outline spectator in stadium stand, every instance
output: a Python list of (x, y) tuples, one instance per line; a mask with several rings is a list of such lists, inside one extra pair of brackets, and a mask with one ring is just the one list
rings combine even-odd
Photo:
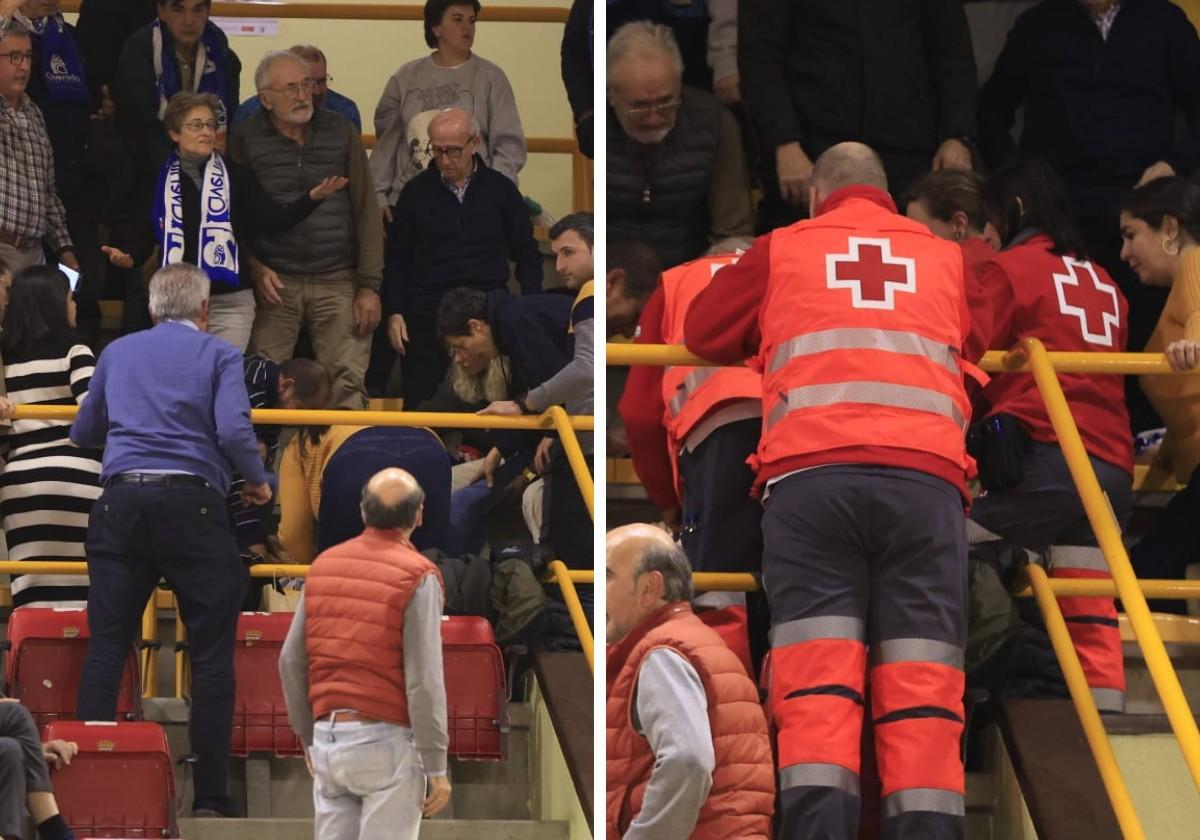
[(0, 256), (13, 271), (46, 262), (45, 246), (64, 264), (78, 271), (79, 265), (67, 225), (65, 210), (57, 192), (53, 149), (42, 112), (25, 92), (33, 72), (33, 48), (29, 30), (18, 20), (11, 18), (0, 32), (0, 191), (6, 196), (0, 211)]
[(373, 332), (380, 319), (379, 289), (383, 266), (383, 230), (373, 198), (362, 135), (344, 117), (312, 106), (310, 66), (293, 52), (268, 52), (256, 68), (255, 79), (264, 113), (235, 126), (230, 138), (230, 160), (251, 169), (273, 201), (285, 205), (297, 200), (314, 184), (331, 177), (348, 178), (347, 189), (329, 196), (308, 217), (285, 233), (259, 234), (252, 239), (258, 304), (251, 340), (252, 351), (278, 362), (293, 356), (301, 326), (307, 327), (317, 359), (334, 379), (334, 407), (360, 409), (366, 406), (365, 378)]
[(772, 674), (768, 704), (778, 737), (783, 834), (791, 840), (855, 838), (858, 830), (861, 729), (868, 668), (875, 745), (883, 788), (883, 837), (964, 837), (964, 773), (960, 755), (963, 712), (967, 550), (963, 511), (967, 497), (964, 436), (969, 410), (957, 354), (969, 331), (961, 250), (895, 212), (881, 158), (861, 143), (833, 145), (817, 159), (807, 195), (814, 218), (763, 236), (736, 262), (720, 270), (692, 302), (684, 323), (685, 346), (703, 358), (728, 365), (747, 359), (763, 372), (763, 433), (754, 459), (757, 489), (765, 492), (763, 572), (772, 614)]
[(418, 552), (410, 538), (422, 521), (423, 488), (411, 474), (395, 468), (376, 473), (361, 489), (362, 534), (322, 553), (313, 563), (280, 656), (279, 667), (290, 722), (306, 747), (306, 759), (314, 779), (315, 837), (332, 840), (417, 840), (423, 815), (432, 816), (447, 805), (452, 790), (447, 773), (448, 735), (441, 634), (443, 583), (437, 567)]
[[(1164, 175), (1190, 176), (1200, 162), (1200, 39), (1182, 9), (1167, 0), (1044, 0), (1018, 16), (979, 98), (980, 147), (987, 165), (993, 170), (1021, 155), (1044, 157), (1064, 182), (1087, 254), (1113, 276), (1129, 304), (1129, 351), (1141, 351), (1154, 329), (1166, 299), (1166, 288), (1143, 285), (1121, 262), (1118, 216), (1123, 195), (1136, 184)], [(1134, 431), (1161, 425), (1134, 377), (1126, 377), (1126, 393)], [(1013, 139), (1012, 130), (1018, 109), (1024, 115), (1019, 140)]]
[(389, 223), (404, 186), (434, 162), (431, 122), (442, 110), (457, 109), (471, 113), (477, 121), (477, 151), (484, 165), (515, 183), (526, 161), (526, 142), (512, 88), (502, 68), (472, 53), (479, 0), (427, 0), (424, 7), (425, 41), (434, 53), (402, 65), (388, 80), (374, 115), (377, 140), (371, 156), (371, 168), (380, 207)]
[(336, 425), (304, 428), (288, 444), (281, 458), (279, 478), (280, 540), (286, 552), (299, 563), (310, 563), (314, 556), (363, 532), (355, 499), (363, 484), (375, 473), (389, 467), (402, 468), (416, 476), (425, 491), (425, 513), (422, 524), (411, 537), (418, 550), (445, 548), (450, 505), (451, 465), (445, 447), (432, 431), (422, 428)]
[[(609, 341), (635, 338), (638, 328), (638, 320), (647, 301), (658, 285), (661, 267), (652, 249), (640, 242), (610, 240), (607, 246), (606, 287), (606, 328)], [(619, 402), (627, 380), (640, 367), (636, 366), (629, 368), (608, 366), (606, 370), (606, 443), (609, 457), (629, 457), (628, 441), (619, 410)], [(651, 500), (663, 498), (665, 494), (646, 488)]]
[[(1166, 305), (1145, 349), (1149, 353), (1165, 352), (1173, 370), (1193, 370), (1200, 359), (1200, 204), (1200, 185), (1177, 176), (1150, 180), (1132, 191), (1123, 202), (1119, 225), (1124, 243), (1121, 255), (1143, 283), (1169, 289)], [(1183, 579), (1187, 565), (1200, 561), (1200, 548), (1195, 529), (1200, 485), (1200, 383), (1192, 376), (1146, 376), (1142, 377), (1142, 387), (1166, 424), (1166, 434), (1154, 459), (1155, 465), (1169, 472), (1186, 488), (1172, 496), (1165, 509), (1129, 553), (1138, 577)], [(1185, 602), (1173, 600), (1151, 600), (1152, 610), (1185, 613)]]
[[(563, 405), (569, 416), (594, 414), (594, 297), (593, 262), (594, 218), (591, 212), (580, 212), (563, 217), (550, 228), (549, 237), (556, 260), (556, 268), (566, 287), (576, 293), (568, 329), (573, 345), (572, 360), (549, 379), (518, 398), (491, 403), (478, 413), (513, 416), (540, 414), (553, 405)], [(557, 534), (576, 527), (587, 529), (580, 513), (587, 514), (563, 448), (555, 436), (545, 436), (535, 452), (534, 467), (537, 473), (547, 476), (547, 480), (524, 490), (523, 509), (537, 508), (536, 520), (542, 521), (541, 510), (549, 510), (548, 527)], [(577, 437), (591, 469), (594, 436), (589, 432), (579, 432)], [(540, 541), (540, 534), (534, 534), (535, 541)], [(551, 504), (543, 506), (544, 499)]]
[(894, 197), (902, 195), (912, 180), (933, 169), (971, 169), (975, 118), (976, 69), (969, 28), (960, 0), (923, 0), (915, 7), (911, 0), (884, 0), (872, 3), (869, 16), (840, 0), (743, 0), (738, 29), (738, 63), (743, 102), (760, 139), (765, 195), (759, 207), (758, 230), (762, 232), (801, 219), (814, 161), (827, 147), (844, 140), (861, 141), (876, 150), (883, 160)]
[[(69, 420), (14, 420), (8, 435), (9, 450), (0, 477), (0, 509), (10, 561), (59, 560), (84, 561), (89, 509), (100, 494), (101, 452), (96, 448), (80, 448), (71, 442)], [(75, 332), (75, 304), (66, 277), (54, 267), (34, 266), (19, 272), (14, 279), (0, 341), (3, 352), (7, 399), (0, 398), (0, 416), (11, 419), (11, 405), (81, 405), (87, 396), (95, 362), (93, 352)], [(88, 579), (86, 575), (12, 575), (13, 606), (84, 606), (88, 596)]]
[[(296, 44), (287, 50), (308, 62), (313, 85), (313, 105), (317, 108), (324, 108), (339, 114), (348, 120), (361, 132), (362, 124), (358, 108), (354, 101), (330, 88), (333, 78), (328, 72), (328, 64), (326, 56), (320, 48), (309, 44)], [(263, 109), (259, 97), (255, 96), (242, 101), (232, 119), (234, 124), (259, 115)]]
[[(347, 186), (346, 177), (327, 176), (286, 206), (280, 206), (265, 192), (254, 172), (243, 166), (231, 167), (216, 149), (218, 100), (211, 94), (179, 93), (171, 98), (162, 121), (176, 148), (160, 170), (153, 211), (149, 216), (155, 231), (153, 244), (159, 267), (182, 261), (201, 266), (211, 279), (209, 333), (225, 340), (245, 353), (250, 338), (256, 310), (251, 262), (238, 244), (251, 242), (256, 235), (286, 233), (307, 218), (322, 201)], [(148, 252), (131, 255), (113, 246), (101, 248), (114, 265), (127, 269), (144, 264), (152, 255)], [(152, 243), (139, 237), (137, 242)]]
[(436, 331), (436, 314), (444, 293), (457, 287), (469, 287), (485, 292), (507, 288), (511, 260), (523, 295), (542, 291), (543, 263), (533, 233), (529, 210), (513, 182), (487, 165), (482, 153), (481, 126), (474, 115), (455, 107), (438, 113), (429, 124), (431, 164), (406, 184), (396, 205), (394, 221), (387, 238), (384, 290), (390, 346), (401, 356), (404, 403), (418, 405), (434, 394), (449, 363)]
[(590, 0), (573, 0), (565, 26), (561, 48), (561, 74), (572, 112), (577, 141), (581, 152), (590, 159), (594, 159), (594, 97), (593, 93), (594, 71), (594, 2)]
[[(992, 324), (984, 346), (1007, 349), (1025, 337), (1036, 337), (1051, 351), (1123, 352), (1126, 347), (1128, 310), (1124, 297), (1102, 266), (1089, 260), (1085, 244), (1075, 226), (1063, 186), (1045, 160), (1034, 159), (1003, 168), (991, 177), (985, 189), (985, 202), (995, 209), (1003, 249), (976, 271), (988, 315), (972, 321)], [(987, 492), (972, 503), (971, 520), (1009, 543), (1048, 553), (1048, 573), (1057, 578), (1109, 578), (1108, 567), (1088, 520), (1039, 391), (1030, 375), (995, 376), (983, 389), (986, 415), (972, 427), (970, 450), (980, 466), (980, 481)], [(1089, 458), (1121, 528), (1131, 515), (1132, 445), (1122, 383), (1118, 377), (1061, 372), (1058, 377)], [(1114, 600), (1110, 598), (1061, 598), (1060, 603), (1094, 697), (1101, 711), (1124, 710), (1124, 666)]]
[[(750, 496), (755, 476), (746, 462), (757, 450), (762, 424), (762, 382), (760, 374), (746, 367), (710, 368), (681, 365), (669, 367), (637, 366), (632, 369), (618, 408), (626, 429), (634, 467), (672, 533), (678, 535), (692, 568), (698, 572), (760, 572), (762, 567), (761, 504)], [(683, 325), (690, 304), (719, 269), (738, 260), (733, 254), (702, 258), (667, 270), (658, 289), (649, 297), (639, 319), (638, 343), (683, 345)], [(692, 603), (702, 621), (717, 629), (754, 675), (753, 659), (761, 660), (764, 645), (755, 640), (756, 657), (751, 654), (746, 594), (731, 592), (705, 592)]]
[(103, 85), (112, 88), (117, 74), (119, 55), (129, 35), (153, 22), (157, 15), (157, 0), (81, 0), (76, 26), (76, 37), (80, 53), (87, 68), (87, 81), (98, 96)]
[(193, 817), (237, 816), (227, 792), (234, 695), (233, 655), (238, 614), (248, 582), (223, 500), (234, 470), (246, 478), (243, 496), (249, 504), (266, 504), (272, 495), (251, 424), (240, 353), (229, 344), (206, 334), (210, 280), (198, 267), (178, 263), (159, 270), (150, 281), (149, 300), (156, 327), (120, 338), (107, 347), (94, 370), (89, 393), (71, 428), (71, 440), (81, 447), (105, 447), (101, 481), (105, 488), (92, 510), (86, 546), (91, 584), (88, 599), (89, 643), (80, 681), (77, 716), (84, 721), (114, 721), (121, 672), (144, 606), (161, 577), (174, 591), (188, 636), (192, 666), (191, 751), (199, 757), (195, 772)]
[(42, 744), (37, 725), (28, 710), (14, 699), (0, 697), (0, 837), (14, 839), (23, 837), (27, 813), (34, 820), (39, 840), (75, 840), (76, 836), (60, 815), (49, 777), (49, 767), (60, 769), (69, 764), (78, 751), (77, 743), (55, 739)]
[(694, 616), (689, 604), (693, 588), (688, 559), (665, 532), (652, 525), (636, 524), (615, 529), (606, 535), (607, 626), (606, 775), (606, 821), (609, 840), (683, 840), (687, 838), (770, 838), (776, 784), (770, 742), (757, 686), (719, 636)]
[(638, 20), (618, 29), (607, 45), (607, 166), (608, 234), (611, 239), (639, 239), (653, 248), (663, 266), (673, 266), (711, 252), (730, 250), (728, 239), (749, 237), (753, 228), (749, 178), (736, 121), (712, 94), (682, 84), (683, 63), (674, 37), (666, 26)]

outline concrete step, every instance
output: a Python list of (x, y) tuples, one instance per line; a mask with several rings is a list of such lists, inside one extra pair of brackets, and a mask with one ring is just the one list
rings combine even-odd
[[(568, 822), (540, 822), (516, 820), (447, 820), (433, 819), (423, 822), (420, 833), (422, 840), (522, 840), (569, 840)], [(180, 819), (181, 835), (188, 840), (313, 840), (314, 828), (312, 819)]]

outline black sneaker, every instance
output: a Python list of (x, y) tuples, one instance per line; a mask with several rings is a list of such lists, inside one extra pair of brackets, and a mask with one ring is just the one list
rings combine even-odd
[(237, 807), (228, 797), (217, 799), (205, 799), (197, 800), (192, 811), (192, 817), (198, 819), (209, 819), (240, 818), (242, 815)]

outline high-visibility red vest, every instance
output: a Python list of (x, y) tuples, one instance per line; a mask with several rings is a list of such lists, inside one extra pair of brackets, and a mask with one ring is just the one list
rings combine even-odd
[[(715, 409), (738, 400), (762, 400), (761, 375), (747, 367), (716, 367), (668, 366), (663, 371), (662, 389), (665, 411), (663, 424), (667, 431), (673, 468), (679, 493), (678, 453), (693, 429)], [(664, 302), (662, 333), (664, 343), (682, 345), (684, 341), (684, 325), (688, 308), (697, 295), (705, 288), (719, 269), (737, 261), (737, 255), (718, 255), (699, 259), (671, 268), (662, 275)]]
[(959, 355), (969, 324), (965, 299), (962, 252), (955, 244), (935, 237), (926, 227), (896, 214), (870, 199), (853, 197), (812, 219), (772, 233), (769, 282), (760, 313), (761, 343), (757, 363), (763, 371), (763, 432), (755, 467), (770, 474), (772, 465), (809, 456), (806, 466), (864, 460), (862, 450), (877, 455), (872, 462), (888, 465), (887, 452), (939, 458), (940, 474), (966, 474), (965, 431), (970, 415)]
[(403, 614), (413, 593), (426, 576), (434, 575), (442, 585), (439, 569), (406, 541), (400, 542), (388, 532), (369, 527), (360, 536), (326, 550), (314, 560), (305, 584), (305, 625), (308, 666), (309, 698), (315, 718), (339, 709), (353, 709), (369, 717), (403, 726), (410, 726), (403, 663)]
[(667, 605), (641, 623), (621, 642), (609, 648), (607, 661), (606, 742), (606, 835), (609, 840), (619, 840), (641, 809), (643, 796), (656, 760), (648, 742), (633, 726), (632, 717), (636, 683), (643, 660), (654, 650), (666, 647), (681, 654), (696, 670), (706, 694), (715, 759), (712, 785), (689, 840), (723, 840), (727, 838), (770, 839), (775, 790), (774, 767), (765, 715), (759, 701), (758, 690), (735, 655), (713, 630), (702, 624), (685, 601)]

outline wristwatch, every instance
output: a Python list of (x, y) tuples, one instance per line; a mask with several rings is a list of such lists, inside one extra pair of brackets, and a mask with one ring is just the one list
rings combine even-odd
[(514, 401), (520, 410), (522, 414), (527, 415), (535, 413), (527, 405), (525, 397), (519, 397)]

